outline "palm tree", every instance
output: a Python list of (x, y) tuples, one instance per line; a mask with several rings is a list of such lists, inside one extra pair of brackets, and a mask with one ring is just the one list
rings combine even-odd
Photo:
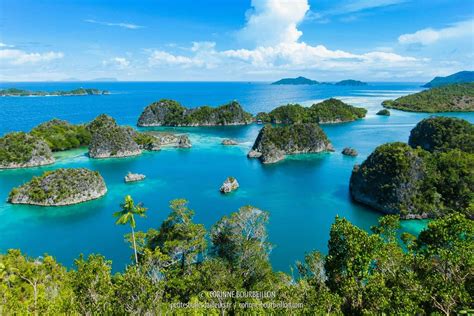
[(117, 225), (125, 225), (129, 223), (131, 227), (134, 252), (135, 256), (136, 264), (138, 264), (138, 260), (136, 244), (134, 231), (136, 224), (134, 215), (137, 215), (141, 217), (145, 217), (145, 213), (147, 209), (143, 207), (141, 203), (135, 205), (133, 200), (131, 196), (127, 195), (125, 198), (125, 202), (121, 204), (121, 210), (114, 213), (113, 216), (118, 218), (116, 222)]

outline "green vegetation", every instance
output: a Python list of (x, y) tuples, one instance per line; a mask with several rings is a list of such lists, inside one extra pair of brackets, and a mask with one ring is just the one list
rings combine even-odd
[(474, 111), (474, 83), (467, 83), (463, 84), (457, 84), (445, 85), (440, 87), (434, 88), (417, 93), (401, 97), (394, 100), (387, 100), (382, 102), (382, 105), (387, 108), (391, 108), (405, 111), (420, 112), (465, 112)]
[(4, 89), (0, 90), (0, 96), (59, 96), (69, 96), (92, 95), (98, 95), (109, 94), (108, 91), (91, 88), (80, 88), (68, 91), (53, 91), (49, 92), (43, 91), (32, 91), (14, 88), (10, 88), (8, 89)]
[(123, 225), (130, 224), (132, 232), (133, 247), (135, 256), (136, 264), (138, 264), (138, 259), (136, 243), (134, 230), (136, 226), (135, 215), (137, 215), (141, 217), (145, 217), (146, 208), (142, 207), (141, 204), (135, 205), (133, 200), (130, 195), (126, 195), (124, 203), (121, 204), (121, 210), (114, 213), (113, 216), (118, 218), (115, 224)]
[(280, 150), (291, 152), (293, 148), (294, 150), (313, 147), (319, 140), (325, 145), (330, 144), (329, 140), (323, 130), (318, 125), (309, 123), (298, 123), (284, 126), (275, 126), (267, 125), (263, 127), (255, 143), (260, 147), (265, 148), (270, 147), (274, 147)]
[[(192, 222), (194, 213), (184, 200), (175, 200), (170, 203), (171, 212), (159, 228), (136, 233), (138, 264), (130, 265), (122, 272), (111, 274), (111, 261), (98, 254), (77, 258), (74, 269), (66, 269), (48, 255), (38, 258), (30, 258), (13, 249), (0, 256), (0, 312), (7, 314), (47, 314), (117, 315), (130, 314), (148, 315), (165, 314), (192, 315), (245, 314), (278, 314), (319, 315), (323, 314), (370, 315), (459, 314), (472, 309), (474, 266), (474, 222), (459, 214), (453, 214), (430, 222), (427, 228), (416, 237), (406, 233), (402, 235), (403, 246), (398, 239), (400, 225), (398, 216), (383, 216), (370, 234), (337, 216), (331, 228), (327, 256), (317, 252), (307, 253), (303, 262), (298, 262), (291, 275), (273, 270), (268, 258), (273, 245), (269, 244), (266, 226), (269, 219), (269, 213), (248, 205), (218, 221), (208, 232), (203, 225)], [(256, 293), (250, 297), (214, 294), (237, 293)], [(189, 308), (180, 307), (181, 303), (196, 304)], [(278, 302), (293, 304), (293, 308), (286, 308)], [(133, 243), (128, 234), (126, 239)]]
[(23, 132), (15, 132), (7, 134), (0, 138), (0, 166), (8, 166), (13, 164), (21, 165), (30, 163), (37, 158), (43, 160), (51, 160), (52, 158), (51, 152), (46, 143), (40, 138), (36, 136), (33, 136)]
[(200, 125), (204, 126), (225, 125), (248, 124), (252, 122), (253, 118), (251, 114), (244, 111), (242, 107), (238, 102), (234, 101), (218, 107), (203, 106), (195, 108), (189, 109), (183, 106), (177, 102), (172, 100), (163, 99), (146, 107), (142, 113), (138, 121), (138, 126), (196, 126)]
[(300, 76), (296, 78), (287, 78), (281, 79), (277, 81), (272, 83), (272, 85), (315, 85), (320, 84), (318, 81), (309, 79), (301, 76)]
[(368, 205), (385, 213), (395, 213), (407, 217), (438, 217), (455, 212), (462, 213), (474, 220), (474, 153), (473, 146), (474, 130), (473, 125), (463, 120), (441, 117), (434, 117), (423, 120), (412, 130), (409, 145), (402, 143), (391, 143), (380, 146), (359, 166), (355, 166), (350, 181), (350, 190), (354, 200)]
[(411, 131), (409, 139), (409, 145), (415, 148), (415, 147), (419, 146), (424, 149), (431, 152), (440, 151), (445, 151), (453, 149), (459, 149), (466, 152), (474, 153), (474, 125), (465, 120), (456, 118), (447, 117), (443, 117), (431, 117), (423, 120), (417, 124), (415, 128)]
[(376, 115), (389, 116), (391, 115), (390, 111), (387, 109), (383, 109), (379, 111), (376, 114)]
[(474, 82), (474, 71), (461, 71), (454, 74), (444, 77), (436, 77), (431, 81), (430, 82), (425, 84), (423, 87), (436, 87), (449, 84), (460, 83), (465, 83)]
[(89, 145), (91, 139), (91, 135), (85, 125), (74, 125), (62, 120), (54, 119), (53, 120), (40, 124), (31, 131), (30, 134), (44, 139), (51, 149), (53, 151), (59, 151), (71, 149)]
[(106, 193), (105, 182), (98, 172), (92, 171), (84, 168), (72, 169), (64, 169), (62, 168), (51, 171), (44, 172), (41, 176), (33, 177), (30, 181), (11, 191), (9, 196), (8, 201), (12, 203), (31, 204), (47, 206), (52, 205), (64, 205), (73, 204), (96, 198)]
[(121, 157), (139, 154), (141, 153), (139, 146), (133, 139), (133, 135), (135, 132), (132, 128), (119, 126), (113, 118), (105, 114), (101, 114), (86, 126), (88, 130), (91, 133), (92, 137), (89, 149), (89, 156), (93, 158)]
[(366, 86), (367, 84), (368, 83), (357, 80), (347, 79), (349, 80), (343, 80), (335, 83), (335, 85), (342, 86)]
[(326, 123), (334, 123), (351, 121), (365, 117), (367, 110), (363, 108), (355, 107), (347, 104), (337, 99), (332, 98), (319, 103), (315, 104), (310, 107), (304, 107), (298, 104), (290, 104), (276, 108), (267, 114), (263, 112), (258, 114), (256, 118), (265, 122), (289, 124), (296, 123), (317, 123), (321, 124)]

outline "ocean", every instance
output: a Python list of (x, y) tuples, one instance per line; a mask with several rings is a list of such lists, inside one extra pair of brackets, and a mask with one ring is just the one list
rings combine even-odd
[[(148, 209), (146, 218), (137, 219), (137, 231), (158, 228), (169, 212), (169, 200), (184, 197), (195, 212), (195, 222), (204, 224), (208, 229), (223, 216), (228, 215), (242, 206), (252, 205), (269, 212), (270, 218), (268, 226), (269, 240), (274, 246), (271, 253), (271, 261), (274, 269), (288, 272), (297, 260), (302, 260), (306, 252), (314, 250), (326, 252), (330, 227), (336, 216), (344, 217), (365, 230), (376, 224), (381, 213), (350, 201), (348, 187), (353, 164), (360, 163), (378, 146), (386, 142), (407, 141), (411, 129), (421, 120), (431, 114), (402, 112), (392, 109), (389, 117), (375, 115), (384, 100), (420, 91), (420, 83), (371, 83), (367, 86), (354, 87), (334, 86), (276, 86), (261, 82), (52, 82), (48, 83), (0, 83), (0, 89), (12, 87), (34, 90), (67, 90), (80, 87), (110, 90), (111, 94), (100, 96), (0, 97), (0, 135), (14, 131), (28, 131), (39, 123), (55, 118), (64, 119), (74, 123), (84, 123), (103, 113), (111, 115), (120, 124), (135, 126), (141, 112), (149, 103), (164, 98), (174, 99), (189, 107), (204, 105), (217, 106), (237, 99), (247, 111), (255, 114), (288, 103), (308, 105), (332, 97), (339, 98), (350, 104), (368, 108), (368, 117), (355, 122), (322, 126), (336, 150), (332, 153), (293, 156), (275, 165), (262, 165), (256, 160), (249, 160), (246, 156), (262, 125), (215, 127), (159, 128), (163, 130), (188, 134), (193, 144), (191, 149), (165, 149), (130, 158), (94, 160), (88, 158), (86, 148), (57, 153), (55, 165), (35, 168), (0, 171), (0, 253), (14, 247), (33, 257), (49, 253), (66, 266), (71, 266), (79, 254), (100, 253), (112, 260), (114, 271), (121, 270), (130, 262), (132, 251), (124, 241), (123, 235), (129, 232), (129, 227), (115, 225), (112, 215), (117, 210), (125, 195), (130, 194), (136, 202), (143, 202)], [(99, 171), (108, 185), (108, 194), (101, 199), (67, 207), (41, 207), (7, 204), (6, 199), (11, 189), (48, 170), (62, 167), (84, 167)], [(222, 195), (218, 189), (227, 176), (237, 177), (241, 188), (229, 195)], [(426, 221), (403, 221), (402, 230), (416, 234), (426, 225)], [(146, 174), (146, 181), (126, 185), (122, 179), (129, 171)], [(360, 153), (356, 158), (341, 155), (343, 147), (354, 147)], [(438, 115), (456, 116), (474, 122), (474, 113), (446, 113)], [(239, 141), (239, 146), (224, 146), (220, 143), (225, 137)]]

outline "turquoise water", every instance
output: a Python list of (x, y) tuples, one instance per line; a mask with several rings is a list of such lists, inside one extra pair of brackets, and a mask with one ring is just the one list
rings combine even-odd
[[(311, 86), (272, 86), (266, 83), (119, 83), (36, 83), (0, 84), (0, 88), (10, 87), (47, 90), (70, 89), (80, 86), (111, 90), (112, 95), (103, 96), (57, 97), (0, 97), (0, 135), (17, 129), (27, 131), (37, 124), (55, 117), (77, 123), (89, 121), (101, 113), (111, 114), (121, 124), (134, 125), (142, 109), (151, 102), (163, 98), (175, 99), (188, 106), (217, 105), (236, 99), (250, 112), (268, 111), (281, 104), (297, 102), (307, 105), (329, 97), (338, 97), (351, 104), (366, 107), (369, 111), (365, 119), (350, 123), (323, 126), (337, 152), (326, 154), (295, 156), (275, 165), (263, 166), (256, 160), (250, 160), (245, 157), (261, 126), (189, 128), (161, 128), (170, 131), (188, 133), (194, 146), (190, 149), (168, 149), (131, 158), (98, 160), (87, 159), (85, 148), (57, 154), (57, 162), (51, 166), (27, 169), (0, 171), (0, 252), (10, 248), (20, 248), (32, 257), (48, 253), (70, 266), (79, 253), (98, 252), (113, 260), (115, 269), (121, 269), (129, 262), (131, 251), (123, 240), (123, 234), (128, 233), (127, 227), (117, 227), (112, 216), (125, 194), (129, 194), (149, 208), (146, 219), (139, 219), (137, 225), (140, 230), (157, 227), (167, 215), (169, 200), (176, 198), (186, 198), (196, 213), (195, 220), (209, 228), (220, 218), (245, 205), (251, 204), (270, 212), (269, 239), (275, 246), (271, 254), (272, 265), (278, 270), (288, 271), (296, 260), (301, 260), (306, 252), (313, 250), (326, 251), (330, 226), (336, 215), (345, 217), (365, 230), (376, 223), (380, 213), (351, 202), (348, 191), (348, 183), (353, 164), (362, 162), (376, 146), (386, 142), (407, 141), (409, 132), (417, 122), (428, 115), (393, 111), (390, 117), (376, 116), (381, 101), (420, 90), (419, 84), (409, 83), (387, 84), (373, 83), (365, 87)], [(33, 176), (58, 167), (86, 167), (98, 171), (103, 175), (109, 190), (106, 196), (97, 200), (69, 207), (47, 208), (6, 204), (5, 200), (11, 188), (27, 181)], [(235, 176), (242, 187), (229, 196), (220, 195), (218, 189), (227, 176)], [(128, 171), (143, 173), (148, 177), (143, 183), (125, 184), (122, 179)], [(425, 225), (424, 221), (407, 221), (402, 224), (405, 231), (416, 233)], [(346, 146), (354, 147), (361, 153), (355, 158), (343, 156), (339, 152)], [(234, 138), (239, 142), (239, 146), (221, 146), (223, 138)], [(474, 122), (474, 114), (450, 114)]]

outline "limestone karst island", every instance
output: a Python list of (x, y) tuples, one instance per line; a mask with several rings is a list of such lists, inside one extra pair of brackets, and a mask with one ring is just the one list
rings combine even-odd
[(207, 1), (106, 1), (0, 0), (0, 316), (18, 315), (474, 315), (474, 124), (474, 8), (470, 1), (352, 0), (277, 0)]

